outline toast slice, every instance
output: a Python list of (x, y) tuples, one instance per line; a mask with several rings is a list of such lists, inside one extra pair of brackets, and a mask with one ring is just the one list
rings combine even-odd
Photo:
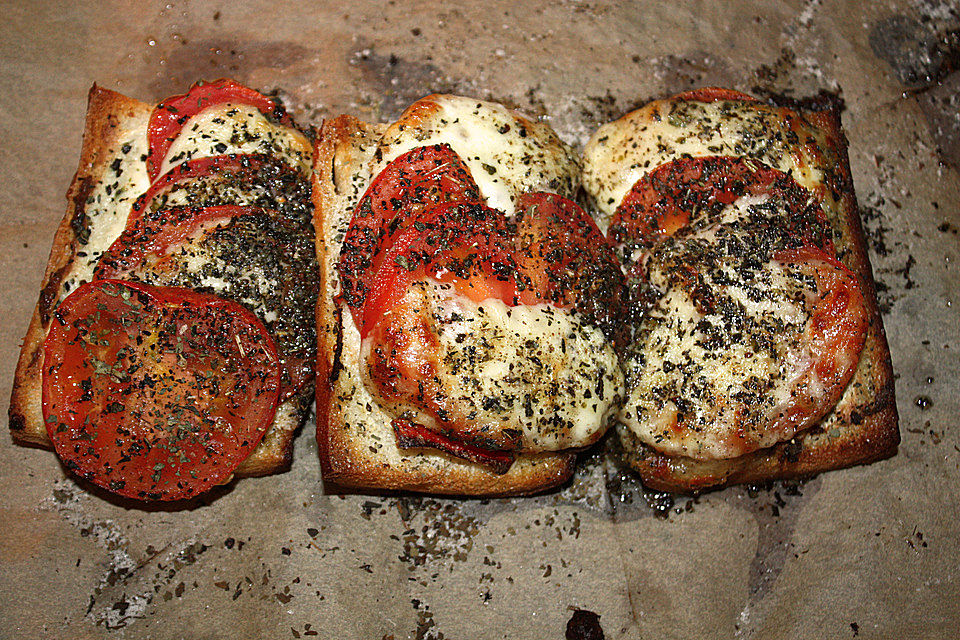
[[(99, 257), (123, 231), (133, 201), (149, 187), (145, 158), (147, 149), (146, 130), (153, 106), (94, 85), (89, 92), (86, 120), (78, 169), (67, 192), (67, 209), (56, 233), (43, 279), (40, 295), (22, 346), (16, 370), (9, 412), (9, 424), (14, 442), (52, 449), (42, 415), (42, 378), (43, 344), (56, 306), (68, 293), (90, 277)], [(302, 389), (279, 406), (274, 420), (260, 444), (235, 472), (236, 476), (257, 476), (280, 472), (288, 468), (291, 461), (293, 436), (309, 410), (313, 387)], [(310, 150), (304, 137), (297, 134), (303, 140), (304, 152), (309, 157)]]
[[(396, 140), (395, 135), (432, 117), (445, 96), (431, 96), (415, 104), (392, 126), (365, 123), (347, 115), (325, 122), (316, 141), (314, 156), (314, 208), (318, 258), (321, 276), (321, 293), (317, 306), (318, 346), (316, 423), (319, 453), (324, 480), (340, 487), (373, 490), (401, 490), (441, 494), (484, 496), (522, 495), (545, 491), (562, 484), (572, 475), (576, 454), (570, 451), (520, 455), (506, 473), (500, 475), (481, 465), (469, 462), (432, 449), (399, 449), (389, 415), (378, 406), (360, 379), (360, 335), (349, 310), (336, 299), (339, 286), (336, 268), (342, 243), (354, 210), (379, 165), (383, 165), (384, 140)], [(563, 157), (561, 161), (569, 161), (573, 168), (557, 190), (573, 192), (576, 187), (576, 159)], [(544, 126), (528, 123), (534, 133)], [(555, 149), (552, 153), (566, 154), (566, 150)]]
[[(793, 174), (803, 185), (808, 178), (814, 188), (818, 179), (827, 189), (821, 188), (823, 210), (832, 229), (839, 259), (857, 276), (866, 304), (868, 320), (865, 342), (853, 376), (836, 405), (817, 425), (799, 433), (790, 440), (733, 459), (703, 460), (662, 454), (643, 442), (623, 423), (617, 426), (623, 460), (639, 474), (645, 484), (654, 489), (677, 492), (692, 492), (729, 485), (798, 477), (879, 460), (895, 454), (900, 440), (890, 354), (877, 304), (874, 280), (859, 216), (847, 154), (847, 142), (841, 128), (840, 103), (836, 99), (769, 108), (778, 109), (777, 116), (791, 119), (794, 132), (809, 145), (804, 169)], [(584, 181), (595, 200), (603, 188), (590, 187), (601, 183), (598, 177), (624, 168), (598, 168), (596, 143), (585, 150)], [(647, 107), (627, 115), (615, 124), (630, 127), (641, 138), (655, 115), (644, 111)], [(630, 176), (619, 187), (621, 192), (631, 189), (635, 177)], [(617, 203), (621, 197), (606, 192), (599, 197)]]

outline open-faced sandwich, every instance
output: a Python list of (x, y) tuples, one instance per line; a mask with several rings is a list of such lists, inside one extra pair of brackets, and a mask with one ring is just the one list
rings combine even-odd
[(170, 500), (190, 498), (236, 475), (263, 475), (288, 467), (294, 432), (308, 411), (312, 397), (317, 280), (309, 181), (312, 147), (276, 101), (229, 80), (194, 85), (189, 92), (151, 106), (95, 86), (91, 91), (79, 169), (69, 190), (67, 211), (55, 238), (39, 301), (21, 351), (10, 408), (10, 425), (15, 441), (53, 447), (68, 470), (112, 492), (132, 498)]
[(579, 166), (570, 149), (543, 123), (533, 122), (495, 103), (436, 94), (414, 103), (390, 126), (370, 125), (345, 115), (325, 124), (316, 142), (314, 186), (316, 228), (322, 287), (318, 305), (317, 427), (323, 477), (342, 486), (477, 495), (522, 494), (545, 490), (566, 480), (572, 474), (576, 451), (596, 441), (608, 427), (623, 397), (623, 378), (616, 347), (625, 342), (626, 285), (613, 251), (590, 217), (573, 201), (579, 184)]
[(625, 459), (650, 487), (676, 491), (797, 476), (876, 460), (894, 454), (899, 440), (891, 367), (859, 217), (836, 102), (795, 109), (762, 103), (743, 93), (722, 89), (703, 89), (652, 102), (597, 130), (584, 151), (583, 182), (609, 238), (616, 245), (634, 299), (641, 307), (624, 363), (627, 395), (619, 414), (619, 434)]

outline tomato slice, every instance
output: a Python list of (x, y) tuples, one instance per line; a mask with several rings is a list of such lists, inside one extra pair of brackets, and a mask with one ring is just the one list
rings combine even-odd
[(619, 348), (627, 344), (629, 329), (626, 316), (628, 310), (629, 294), (624, 276), (612, 245), (598, 228), (594, 220), (577, 204), (556, 194), (537, 192), (520, 195), (517, 206), (519, 220), (516, 243), (516, 259), (530, 280), (537, 299), (559, 307), (572, 308), (604, 332)]
[[(255, 272), (258, 266), (278, 266), (277, 291), (264, 291), (250, 286), (250, 281), (260, 281), (235, 270), (217, 269), (226, 284), (210, 292), (258, 309), (257, 304), (273, 298), (277, 318), (265, 323), (277, 341), (281, 371), (281, 401), (288, 399), (313, 379), (314, 339), (304, 340), (304, 335), (312, 330), (313, 320), (310, 312), (310, 328), (305, 327), (298, 305), (315, 306), (315, 293), (300, 291), (303, 287), (294, 281), (304, 266), (297, 263), (290, 242), (274, 240), (277, 233), (271, 213), (253, 207), (218, 206), (214, 207), (173, 207), (149, 213), (127, 228), (102, 256), (94, 272), (96, 279), (131, 279), (162, 286), (186, 286), (201, 290), (208, 288), (201, 281), (192, 282), (184, 267), (198, 260), (205, 247), (214, 247), (215, 259), (223, 262), (224, 258), (245, 263)], [(230, 254), (223, 257), (216, 250), (227, 243), (236, 244), (254, 255)], [(230, 233), (228, 229), (238, 221), (246, 222), (248, 228), (241, 232)], [(212, 241), (207, 237), (219, 234)]]
[(158, 176), (161, 166), (169, 148), (189, 119), (204, 110), (213, 106), (228, 103), (247, 105), (257, 109), (262, 113), (286, 126), (294, 127), (292, 121), (279, 103), (259, 93), (232, 80), (224, 78), (208, 83), (199, 82), (192, 86), (186, 94), (170, 97), (156, 106), (151, 114), (148, 126), (148, 152), (147, 161), (149, 177), (152, 183)]
[(226, 155), (204, 157), (180, 163), (152, 182), (150, 186), (132, 205), (127, 224), (128, 229), (148, 211), (168, 207), (167, 199), (174, 190), (193, 188), (195, 192), (186, 204), (193, 206), (217, 206), (239, 203), (238, 191), (251, 201), (242, 203), (263, 208), (279, 209), (310, 200), (309, 186), (296, 170), (273, 158), (260, 154), (230, 154)]
[(808, 244), (832, 250), (832, 236), (823, 211), (812, 193), (802, 187), (788, 174), (753, 161), (727, 156), (692, 157), (680, 158), (662, 165), (638, 180), (622, 201), (614, 215), (608, 234), (615, 243), (622, 245), (629, 243), (646, 249), (698, 221), (709, 217), (744, 196), (768, 196), (785, 204), (789, 216), (770, 222), (784, 226)]
[(279, 374), (275, 344), (263, 325), (254, 315), (236, 303), (188, 289), (160, 287), (114, 280), (98, 280), (79, 287), (59, 305), (44, 345), (42, 407), (47, 430), (62, 461), (72, 472), (120, 495), (145, 500), (175, 500), (193, 497), (226, 480), (259, 443), (275, 415), (278, 401)]
[(399, 448), (431, 448), (443, 451), (459, 458), (485, 465), (497, 474), (502, 474), (509, 470), (515, 458), (514, 453), (502, 451), (492, 451), (473, 445), (426, 428), (419, 424), (403, 418), (396, 418), (392, 422)]
[(341, 279), (342, 299), (354, 309), (362, 306), (369, 289), (367, 284), (369, 273), (377, 273), (383, 258), (378, 256), (387, 238), (401, 222), (436, 204), (459, 202), (481, 204), (479, 191), (469, 169), (447, 143), (415, 148), (399, 156), (377, 175), (359, 201), (345, 237), (337, 267)]
[(705, 87), (682, 92), (676, 95), (671, 99), (679, 101), (696, 101), (705, 102), (728, 101), (747, 101), (756, 102), (756, 99), (748, 94), (730, 89), (718, 87)]
[(857, 276), (834, 256), (819, 248), (807, 245), (799, 248), (775, 252), (775, 259), (784, 264), (791, 263), (801, 265), (816, 281), (818, 298), (812, 302), (812, 308), (804, 337), (811, 354), (809, 365), (796, 379), (796, 387), (806, 389), (814, 386), (820, 393), (794, 394), (807, 402), (797, 402), (775, 420), (773, 428), (778, 429), (788, 425), (802, 428), (821, 418), (837, 403), (856, 369), (865, 339), (869, 316)]
[(159, 273), (175, 272), (176, 268), (169, 264), (169, 258), (174, 251), (189, 242), (210, 234), (214, 230), (225, 226), (238, 217), (262, 213), (258, 208), (231, 206), (209, 207), (175, 207), (160, 210), (150, 216), (138, 218), (130, 225), (101, 257), (94, 272), (94, 277), (98, 279), (119, 279), (148, 271)]
[(511, 305), (520, 303), (534, 304), (540, 299), (517, 264), (512, 251), (513, 233), (502, 213), (479, 204), (447, 203), (423, 210), (403, 219), (379, 250), (376, 262), (377, 270), (369, 272), (366, 285), (368, 292), (363, 306), (352, 308), (363, 338), (387, 311), (393, 309), (415, 281), (430, 277), (440, 282), (452, 284), (458, 293), (478, 302), (495, 296)]

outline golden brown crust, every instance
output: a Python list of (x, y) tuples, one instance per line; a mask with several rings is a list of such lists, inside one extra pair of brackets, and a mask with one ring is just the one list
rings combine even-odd
[[(506, 474), (498, 475), (482, 466), (466, 462), (433, 450), (403, 451), (397, 448), (389, 419), (375, 406), (368, 405), (357, 375), (357, 351), (346, 333), (353, 329), (349, 311), (339, 309), (333, 297), (335, 274), (332, 269), (339, 251), (334, 232), (336, 221), (350, 215), (348, 190), (359, 188), (352, 180), (368, 161), (376, 140), (384, 135), (385, 127), (365, 123), (349, 116), (341, 116), (325, 123), (318, 136), (314, 153), (313, 187), (318, 259), (320, 264), (321, 288), (317, 311), (318, 332), (317, 401), (317, 442), (324, 480), (339, 487), (375, 490), (401, 490), (450, 495), (498, 496), (530, 494), (548, 490), (565, 482), (572, 474), (576, 455), (572, 453), (550, 453), (520, 456)], [(425, 102), (404, 113), (403, 118), (411, 118), (437, 107)]]
[[(22, 345), (15, 375), (9, 410), (9, 423), (13, 440), (19, 444), (52, 448), (42, 416), (42, 376), (43, 344), (49, 327), (50, 315), (57, 303), (63, 281), (80, 247), (73, 223), (76, 216), (81, 215), (90, 187), (101, 180), (117, 147), (122, 141), (120, 136), (148, 120), (153, 106), (95, 85), (89, 91), (87, 112), (79, 165), (66, 195), (67, 209), (55, 235), (44, 277), (38, 302)], [(278, 411), (278, 416), (261, 443), (234, 473), (237, 477), (266, 475), (286, 470), (290, 466), (294, 435), (308, 409), (312, 390), (308, 389), (283, 404)]]
[(835, 104), (804, 114), (806, 120), (822, 131), (826, 154), (834, 160), (836, 174), (833, 185), (840, 191), (836, 219), (831, 221), (837, 236), (837, 247), (842, 261), (858, 276), (869, 313), (869, 326), (859, 365), (837, 406), (815, 427), (784, 443), (732, 460), (700, 461), (687, 458), (665, 456), (644, 445), (626, 428), (618, 429), (627, 463), (637, 470), (646, 485), (663, 491), (688, 492), (730, 485), (806, 476), (824, 471), (873, 462), (895, 454), (900, 440), (890, 353), (876, 299), (874, 280), (859, 216), (847, 154), (847, 144), (841, 128), (839, 110)]

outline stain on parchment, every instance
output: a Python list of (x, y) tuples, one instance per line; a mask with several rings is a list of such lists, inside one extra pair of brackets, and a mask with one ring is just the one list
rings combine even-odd
[(799, 556), (793, 542), (793, 536), (800, 513), (812, 497), (818, 493), (822, 485), (822, 476), (817, 477), (806, 482), (788, 481), (766, 485), (762, 487), (740, 487), (730, 491), (726, 498), (727, 502), (751, 514), (757, 523), (758, 531), (757, 548), (749, 569), (748, 598), (737, 623), (738, 637), (750, 637), (751, 631), (759, 626), (763, 617), (762, 601), (778, 579), (788, 559)]
[[(667, 520), (671, 514), (679, 514), (693, 511), (700, 498), (696, 496), (686, 496), (653, 490), (643, 485), (638, 475), (626, 465), (622, 457), (622, 446), (612, 429), (604, 441), (604, 450), (597, 455), (602, 457), (605, 496), (604, 511), (613, 521), (628, 521), (645, 517), (655, 517), (659, 519)], [(724, 495), (727, 490), (711, 492), (711, 495)]]
[(211, 38), (193, 39), (182, 38), (176, 39), (156, 40), (148, 49), (145, 64), (150, 68), (160, 67), (158, 72), (145, 87), (144, 99), (150, 96), (158, 100), (167, 96), (181, 93), (198, 80), (213, 80), (223, 77), (229, 77), (243, 83), (247, 81), (254, 71), (261, 69), (285, 69), (305, 60), (316, 58), (316, 52), (295, 43), (279, 41), (239, 41)]
[(422, 97), (431, 93), (456, 93), (458, 83), (449, 77), (443, 75), (439, 68), (431, 63), (402, 58), (392, 53), (380, 53), (372, 46), (361, 43), (359, 47), (349, 54), (348, 63), (360, 70), (362, 79), (372, 100), (376, 119), (388, 121), (393, 121), (413, 102)]
[(960, 73), (953, 73), (935, 86), (917, 96), (917, 100), (926, 120), (928, 128), (937, 147), (938, 154), (942, 161), (956, 170), (960, 171)]
[(740, 77), (730, 69), (727, 61), (703, 50), (695, 50), (680, 56), (670, 54), (653, 58), (651, 68), (655, 77), (669, 93), (678, 93), (685, 90), (709, 86), (720, 86), (731, 87), (739, 85)]
[(952, 3), (930, 1), (919, 3), (912, 12), (893, 15), (878, 22), (870, 29), (869, 42), (875, 55), (889, 64), (898, 80), (909, 90), (918, 90), (934, 86), (960, 67), (960, 10)]
[(942, 160), (956, 169), (960, 169), (960, 72), (960, 6), (952, 2), (928, 0), (915, 4), (910, 10), (884, 18), (871, 27), (869, 41), (874, 54), (889, 65), (894, 75), (905, 90), (905, 96), (915, 96), (921, 108)]
[[(146, 616), (148, 608), (157, 593), (166, 586), (172, 584), (180, 569), (196, 562), (207, 546), (192, 540), (182, 540), (158, 550), (148, 546), (142, 553), (131, 551), (132, 542), (115, 521), (88, 515), (89, 494), (68, 479), (57, 483), (50, 497), (41, 504), (39, 508), (55, 511), (76, 528), (81, 537), (89, 537), (108, 553), (109, 561), (104, 565), (101, 580), (89, 593), (85, 616), (96, 625), (112, 631), (125, 628)], [(182, 594), (183, 586), (172, 588)]]

